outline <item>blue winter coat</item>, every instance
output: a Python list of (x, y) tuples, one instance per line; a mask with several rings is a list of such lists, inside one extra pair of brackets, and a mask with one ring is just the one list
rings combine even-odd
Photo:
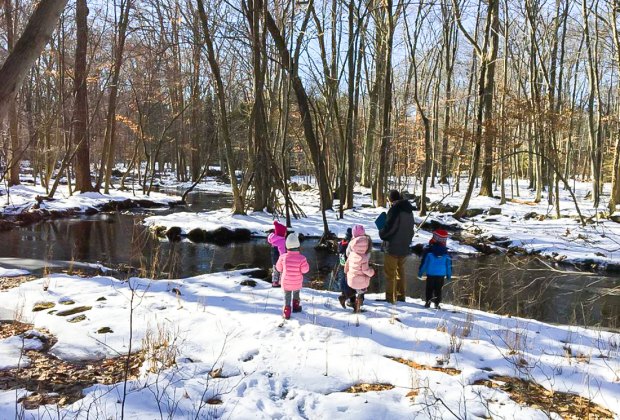
[(447, 277), (448, 282), (451, 278), (452, 270), (452, 261), (450, 256), (447, 252), (447, 247), (440, 245), (434, 244), (424, 248), (422, 259), (418, 273), (418, 277), (422, 277), (426, 273), (427, 276)]

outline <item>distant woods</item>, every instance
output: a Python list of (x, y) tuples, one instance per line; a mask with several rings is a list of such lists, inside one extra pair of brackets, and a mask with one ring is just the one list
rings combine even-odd
[[(316, 181), (323, 210), (331, 209), (337, 199), (341, 210), (352, 207), (355, 182), (371, 188), (376, 204), (385, 205), (385, 191), (415, 180), (422, 185), (418, 195), (441, 182), (466, 193), (456, 216), (463, 215), (473, 194), (498, 196), (504, 201), (521, 195), (517, 179), (527, 179), (538, 201), (545, 199), (559, 212), (560, 190), (572, 192), (573, 180), (589, 181), (594, 206), (614, 212), (620, 201), (620, 0), (557, 1), (527, 0), (449, 0), (406, 2), (402, 0), (314, 0), (294, 1), (236, 0), (225, 2), (209, 0), (73, 0), (68, 3), (46, 48), (25, 74), (13, 95), (2, 96), (3, 122), (0, 174), (8, 185), (20, 184), (20, 162), (29, 161), (32, 178), (53, 196), (59, 182), (67, 181), (74, 192), (132, 187), (149, 194), (164, 169), (180, 181), (195, 182), (209, 172), (208, 166), (220, 166), (234, 193), (234, 212), (243, 213), (249, 208), (270, 210), (291, 217), (300, 213), (291, 197), (289, 179), (296, 174), (311, 175)], [(1, 51), (2, 61), (14, 50), (36, 6), (50, 1), (2, 0)]]

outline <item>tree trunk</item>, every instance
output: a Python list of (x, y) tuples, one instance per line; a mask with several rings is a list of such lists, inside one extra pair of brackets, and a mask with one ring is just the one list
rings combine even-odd
[(488, 11), (487, 18), (490, 22), (490, 30), (487, 31), (486, 36), (490, 37), (487, 64), (487, 84), (485, 87), (485, 94), (482, 99), (484, 103), (484, 162), (483, 171), (481, 177), (481, 186), (479, 194), (483, 196), (492, 196), (493, 164), (493, 154), (495, 135), (493, 125), (494, 78), (499, 42), (499, 32), (500, 28), (499, 15), (499, 0), (490, 0), (488, 6)]
[(77, 41), (76, 46), (74, 88), (75, 98), (73, 116), (73, 132), (74, 146), (76, 147), (75, 162), (76, 191), (87, 192), (93, 190), (90, 177), (89, 142), (89, 121), (87, 93), (87, 54), (88, 32), (87, 21), (88, 9), (86, 0), (76, 0), (76, 35)]
[(452, 104), (452, 83), (455, 60), (458, 44), (458, 38), (455, 26), (454, 18), (450, 15), (448, 6), (445, 0), (442, 3), (442, 14), (444, 21), (444, 26), (443, 31), (445, 46), (446, 74), (446, 86), (442, 140), (442, 151), (440, 177), (440, 183), (444, 184), (448, 182), (448, 178), (450, 171), (448, 163), (450, 155), (449, 150), (449, 138), (448, 133), (450, 128)]
[[(590, 153), (592, 177), (592, 189), (593, 206), (598, 208), (601, 192), (602, 150), (601, 114), (600, 107), (599, 78), (597, 61), (598, 57), (597, 49), (598, 45), (598, 32), (594, 34), (595, 39), (594, 46), (591, 38), (589, 24), (589, 12), (587, 2), (582, 2), (582, 8), (584, 23), (584, 31), (587, 55), (588, 57), (588, 81), (589, 85), (588, 108), (588, 134), (590, 142)], [(599, 4), (596, 0), (596, 6)]]
[[(9, 186), (20, 185), (19, 175), (20, 171), (21, 151), (19, 140), (19, 135), (17, 103), (17, 93), (10, 101), (8, 114), (9, 120), (9, 131), (10, 143), (9, 152), (7, 158), (7, 165), (9, 165)], [(4, 0), (4, 11), (6, 27), (7, 49), (9, 55), (13, 50), (15, 42), (14, 37), (15, 35), (14, 8), (12, 0)]]
[(0, 104), (0, 122), (3, 121), (9, 107), (10, 101), (14, 98), (30, 68), (38, 57), (49, 40), (59, 18), (68, 0), (41, 0), (30, 18), (22, 35), (9, 55), (0, 70)]
[(120, 72), (123, 60), (123, 56), (128, 23), (129, 11), (133, 0), (122, 0), (121, 5), (120, 18), (118, 24), (118, 32), (115, 38), (115, 44), (113, 48), (114, 54), (114, 59), (106, 119), (106, 125), (102, 157), (96, 188), (99, 189), (105, 175), (105, 183), (104, 192), (109, 193), (111, 174), (114, 164), (114, 157), (116, 145), (116, 109), (120, 77)]
[[(609, 205), (608, 207), (611, 214), (617, 211), (617, 206), (620, 205), (620, 123), (617, 123), (615, 135), (616, 137), (613, 163), (612, 170), (612, 183), (610, 195)], [(620, 70), (620, 36), (617, 25), (618, 19), (618, 13), (620, 10), (620, 3), (618, 0), (614, 0), (611, 6), (611, 24), (616, 56), (615, 57), (616, 64)], [(620, 121), (620, 104), (616, 104), (618, 118)], [(617, 94), (620, 96), (620, 86), (618, 86)]]
[(386, 188), (388, 157), (387, 153), (391, 142), (392, 130), (391, 124), (392, 102), (392, 51), (395, 25), (393, 11), (392, 12), (393, 4), (392, 0), (386, 0), (385, 4), (387, 20), (386, 60), (384, 94), (382, 124), (382, 133), (379, 156), (375, 195), (377, 206), (384, 207), (386, 203)]
[(263, 62), (263, 52), (266, 48), (265, 29), (261, 30), (261, 24), (264, 20), (264, 9), (261, 1), (247, 0), (246, 17), (249, 25), (252, 49), (253, 86), (254, 94), (254, 102), (251, 115), (250, 136), (253, 140), (254, 170), (254, 209), (261, 212), (265, 207), (269, 211), (273, 211), (273, 207), (269, 202), (271, 187), (270, 173), (272, 167), (271, 162), (267, 130), (267, 120), (263, 93), (266, 68), (266, 63)]
[[(310, 152), (318, 183), (321, 201), (321, 208), (323, 212), (333, 207), (333, 203), (328, 181), (327, 169), (325, 165), (324, 157), (322, 156), (319, 142), (316, 136), (308, 97), (302, 81), (298, 74), (297, 70), (298, 66), (296, 60), (292, 60), (284, 39), (275, 21), (269, 12), (266, 13), (266, 24), (281, 58), (281, 64), (290, 74), (292, 87), (297, 99), (299, 109), (301, 116), (305, 139)], [(323, 215), (324, 235), (329, 232), (326, 218)]]
[(205, 10), (203, 0), (198, 0), (198, 11), (202, 24), (208, 54), (207, 58), (212, 72), (215, 84), (219, 107), (221, 121), (220, 122), (226, 157), (229, 176), (233, 193), (233, 214), (245, 214), (245, 204), (239, 188), (235, 170), (234, 159), (230, 134), (225, 92), (220, 70), (219, 63), (218, 63), (207, 16)]

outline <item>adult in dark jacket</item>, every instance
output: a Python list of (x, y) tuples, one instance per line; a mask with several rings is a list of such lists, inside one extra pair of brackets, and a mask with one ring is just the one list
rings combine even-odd
[(410, 246), (414, 231), (414, 226), (413, 207), (409, 201), (402, 198), (399, 192), (395, 190), (391, 190), (388, 197), (391, 204), (384, 227), (379, 232), (379, 236), (384, 242), (384, 249), (385, 253), (384, 262), (384, 268), (387, 282), (386, 287), (386, 300), (394, 305), (398, 301), (405, 301), (406, 293), (406, 289), (404, 265), (406, 259), (410, 253)]

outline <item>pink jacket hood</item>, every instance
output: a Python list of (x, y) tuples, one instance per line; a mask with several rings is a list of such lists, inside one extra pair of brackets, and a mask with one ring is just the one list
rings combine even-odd
[(370, 257), (370, 253), (367, 253), (368, 249), (372, 246), (370, 238), (366, 235), (354, 238), (349, 244), (347, 251), (349, 255), (345, 265), (345, 272), (347, 275), (347, 282), (350, 287), (357, 290), (367, 288), (370, 282), (370, 278), (376, 273), (369, 265)]
[(276, 270), (281, 273), (281, 283), (283, 290), (290, 291), (301, 290), (303, 283), (303, 274), (309, 272), (309, 265), (305, 256), (304, 256), (298, 251), (289, 251), (287, 253), (281, 254), (276, 264)]
[(280, 255), (284, 255), (287, 251), (285, 243), (287, 239), (283, 236), (276, 235), (275, 233), (270, 233), (267, 239), (268, 243), (274, 247), (277, 247)]

